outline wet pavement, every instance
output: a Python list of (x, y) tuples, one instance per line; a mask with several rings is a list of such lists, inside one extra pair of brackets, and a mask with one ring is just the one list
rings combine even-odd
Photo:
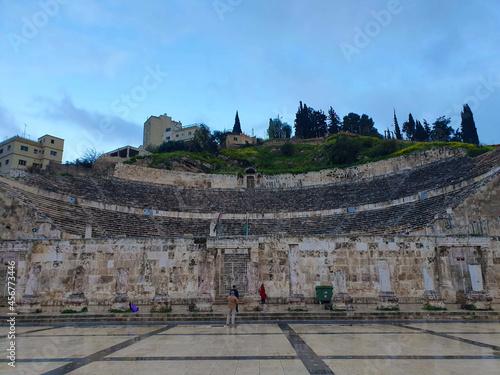
[[(0, 358), (0, 374), (7, 374), (155, 374), (212, 374), (216, 375), (235, 374), (459, 374), (479, 373), (484, 374), (500, 374), (500, 322), (337, 322), (292, 321), (286, 322), (251, 322), (228, 326), (217, 323), (119, 324), (114, 323), (37, 326), (16, 326), (16, 369), (9, 367), (7, 358)], [(7, 349), (9, 340), (2, 334), (0, 348)]]

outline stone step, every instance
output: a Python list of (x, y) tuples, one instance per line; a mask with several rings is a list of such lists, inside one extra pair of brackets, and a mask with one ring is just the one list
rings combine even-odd
[[(354, 311), (344, 312), (336, 312), (330, 311), (320, 312), (242, 312), (236, 315), (238, 322), (249, 321), (267, 321), (271, 322), (286, 321), (351, 321), (424, 320), (499, 320), (500, 312), (496, 311), (476, 311), (458, 310), (456, 311), (395, 311), (391, 312), (377, 311), (368, 311), (358, 312)], [(61, 323), (84, 323), (124, 322), (139, 323), (172, 322), (223, 322), (227, 316), (222, 313), (187, 313), (142, 313), (134, 314), (130, 313), (118, 314), (107, 313), (97, 314), (88, 313), (80, 314), (51, 314), (47, 313), (35, 314), (18, 314), (15, 322), (22, 323), (56, 324)], [(5, 321), (10, 317), (6, 314), (0, 314), (0, 319)]]

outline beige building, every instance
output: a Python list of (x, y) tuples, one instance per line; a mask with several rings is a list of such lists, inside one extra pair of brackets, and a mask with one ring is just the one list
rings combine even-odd
[(172, 118), (165, 114), (158, 116), (152, 116), (146, 121), (144, 125), (143, 144), (144, 149), (148, 149), (148, 147), (157, 147), (161, 145), (165, 140), (170, 140), (165, 137), (170, 137), (173, 132), (178, 129), (182, 129), (182, 122), (173, 121)]
[(244, 134), (228, 133), (226, 138), (225, 145), (226, 148), (233, 148), (238, 147), (249, 144), (253, 145), (257, 143), (257, 137), (251, 137)]
[(173, 121), (172, 118), (165, 114), (158, 116), (152, 116), (146, 121), (144, 125), (143, 146), (146, 150), (150, 147), (157, 147), (166, 141), (187, 141), (192, 139), (195, 133), (200, 127), (196, 125), (193, 125), (183, 128), (182, 123), (177, 121)]
[(64, 144), (64, 140), (47, 134), (37, 139), (39, 142), (20, 137), (16, 135), (0, 143), (0, 175), (7, 175), (12, 168), (21, 169), (26, 169), (30, 167), (45, 169), (50, 162), (61, 163), (63, 154)]
[(166, 132), (165, 135), (164, 139), (167, 141), (187, 141), (193, 139), (195, 132), (200, 129), (200, 127), (196, 125), (192, 125), (185, 128), (182, 128), (174, 130), (170, 132)]

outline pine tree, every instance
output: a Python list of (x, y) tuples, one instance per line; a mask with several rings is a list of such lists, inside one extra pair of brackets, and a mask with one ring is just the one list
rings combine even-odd
[(415, 129), (415, 133), (414, 140), (419, 142), (423, 142), (426, 141), (427, 137), (427, 134), (424, 128), (420, 122), (417, 119)]
[(326, 135), (327, 129), (327, 124), (326, 122), (327, 118), (325, 114), (322, 110), (314, 111), (313, 109), (312, 114), (312, 137), (316, 138), (317, 137), (323, 137)]
[(433, 124), (433, 129), (431, 132), (431, 140), (435, 142), (449, 142), (452, 134), (454, 133), (453, 128), (449, 124), (451, 123), (451, 119), (441, 115)]
[(394, 108), (394, 121), (395, 133), (396, 139), (401, 140), (402, 140), (402, 135), (398, 123), (396, 115), (395, 110)]
[(431, 129), (429, 123), (428, 123), (425, 118), (423, 121), (424, 123), (424, 128), (426, 135), (426, 139), (424, 140), (428, 142), (430, 139)]
[(404, 121), (402, 130), (406, 135), (407, 139), (413, 141), (415, 137), (415, 122), (411, 113), (410, 112), (408, 121), (405, 122)]
[(352, 112), (345, 116), (343, 118), (343, 124), (342, 129), (343, 131), (358, 134), (360, 134), (361, 130), (360, 121), (361, 117), (357, 114)]
[(479, 141), (477, 131), (473, 117), (472, 111), (471, 110), (467, 103), (463, 105), (463, 110), (461, 113), (461, 131), (463, 142), (473, 144), (479, 145)]
[(328, 131), (330, 134), (334, 134), (338, 133), (341, 129), (341, 122), (339, 117), (335, 111), (331, 106), (328, 112), (328, 119), (329, 123), (328, 127)]
[(235, 134), (242, 134), (242, 132), (239, 117), (238, 112), (237, 110), (235, 118), (235, 122), (232, 133), (233, 132)]
[(304, 123), (303, 116), (304, 108), (302, 102), (300, 101), (299, 107), (297, 112), (296, 114), (296, 118), (294, 123), (295, 131), (295, 136), (298, 138), (304, 138)]

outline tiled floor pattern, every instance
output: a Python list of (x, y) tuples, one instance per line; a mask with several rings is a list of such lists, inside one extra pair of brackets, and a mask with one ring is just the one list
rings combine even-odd
[[(232, 328), (216, 324), (117, 325), (34, 326), (16, 326), (17, 364), (15, 370), (8, 366), (5, 356), (0, 357), (0, 374), (118, 374), (166, 374), (178, 375), (183, 374), (243, 375), (250, 374), (420, 374), (500, 374), (500, 322), (400, 323), (290, 322), (240, 324)], [(0, 344), (3, 352), (8, 346), (6, 336), (2, 334)]]

